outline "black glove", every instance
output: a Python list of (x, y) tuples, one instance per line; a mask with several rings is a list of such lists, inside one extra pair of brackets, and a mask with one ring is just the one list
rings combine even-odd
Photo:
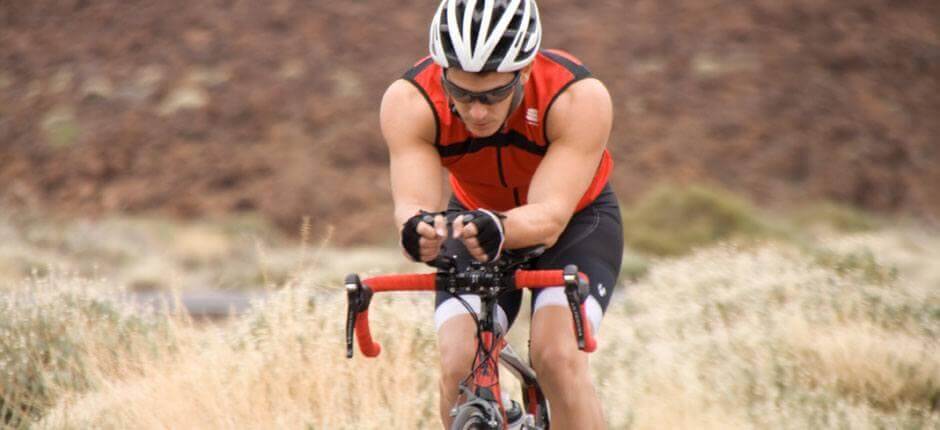
[(505, 216), (497, 212), (491, 211), (484, 209), (479, 209), (473, 211), (465, 212), (461, 214), (464, 224), (475, 224), (477, 231), (477, 240), (487, 256), (489, 263), (499, 259), (505, 242), (505, 235), (502, 220)]
[(416, 262), (420, 262), (420, 242), (421, 236), (417, 231), (418, 226), (422, 221), (434, 227), (434, 218), (441, 213), (434, 213), (420, 210), (419, 213), (408, 219), (403, 225), (401, 233), (401, 245), (412, 260)]

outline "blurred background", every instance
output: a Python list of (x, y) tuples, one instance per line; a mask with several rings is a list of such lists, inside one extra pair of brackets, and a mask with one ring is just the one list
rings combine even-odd
[[(0, 0), (0, 428), (234, 428), (422, 429), (438, 427), (435, 383), (438, 357), (429, 296), (381, 295), (373, 302), (373, 328), (384, 354), (374, 361), (344, 358), (344, 276), (430, 269), (407, 262), (398, 248), (388, 178), (388, 156), (378, 128), (378, 105), (386, 87), (427, 53), (427, 27), (437, 0), (202, 0)], [(539, 0), (546, 48), (562, 48), (581, 58), (612, 92), (616, 118), (609, 146), (616, 163), (612, 181), (621, 198), (627, 244), (620, 278), (599, 334), (600, 349), (591, 359), (594, 380), (611, 429), (673, 429), (940, 428), (940, 18), (940, 2), (933, 0)], [(525, 307), (508, 339), (525, 356), (528, 318)]]
[[(305, 215), (318, 235), (327, 224), (337, 226), (331, 240), (339, 246), (394, 242), (386, 151), (378, 127), (378, 105), (385, 88), (427, 51), (427, 26), (437, 1), (206, 1), (8, 0), (0, 3), (0, 206), (65, 215), (95, 216), (112, 213), (149, 214), (189, 219), (230, 214), (257, 214), (295, 236)], [(580, 2), (541, 0), (545, 47), (565, 49), (581, 58), (610, 89), (617, 112), (609, 146), (616, 162), (612, 184), (627, 204), (659, 182), (707, 184), (727, 189), (768, 207), (825, 199), (883, 213), (901, 213), (934, 220), (940, 209), (940, 3), (929, 0), (786, 1), (654, 0)]]

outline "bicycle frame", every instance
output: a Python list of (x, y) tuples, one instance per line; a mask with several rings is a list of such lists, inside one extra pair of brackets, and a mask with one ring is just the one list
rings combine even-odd
[(507, 343), (506, 348), (500, 352), (500, 361), (507, 366), (507, 370), (522, 383), (522, 393), (523, 407), (527, 415), (532, 417), (531, 425), (538, 429), (549, 429), (549, 411), (546, 399), (537, 380), (535, 371), (520, 358), (515, 353)]

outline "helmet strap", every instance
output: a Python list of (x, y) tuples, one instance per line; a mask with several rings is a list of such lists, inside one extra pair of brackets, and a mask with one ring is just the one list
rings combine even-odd
[(512, 99), (510, 107), (501, 127), (501, 129), (506, 127), (510, 117), (514, 114), (515, 110), (522, 104), (524, 92), (524, 87), (521, 79), (515, 86), (515, 88), (513, 91)]

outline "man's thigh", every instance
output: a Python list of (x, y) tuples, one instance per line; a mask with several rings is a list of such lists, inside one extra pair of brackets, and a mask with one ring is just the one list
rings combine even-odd
[[(575, 214), (556, 244), (536, 261), (536, 269), (561, 269), (570, 264), (576, 264), (579, 270), (588, 276), (590, 283), (589, 296), (585, 304), (587, 315), (596, 334), (603, 315), (609, 303), (619, 275), (623, 252), (623, 234), (619, 210), (614, 200), (614, 205), (591, 205)], [(560, 306), (567, 307), (567, 300), (562, 286), (535, 290), (533, 294), (533, 315), (546, 306)]]

